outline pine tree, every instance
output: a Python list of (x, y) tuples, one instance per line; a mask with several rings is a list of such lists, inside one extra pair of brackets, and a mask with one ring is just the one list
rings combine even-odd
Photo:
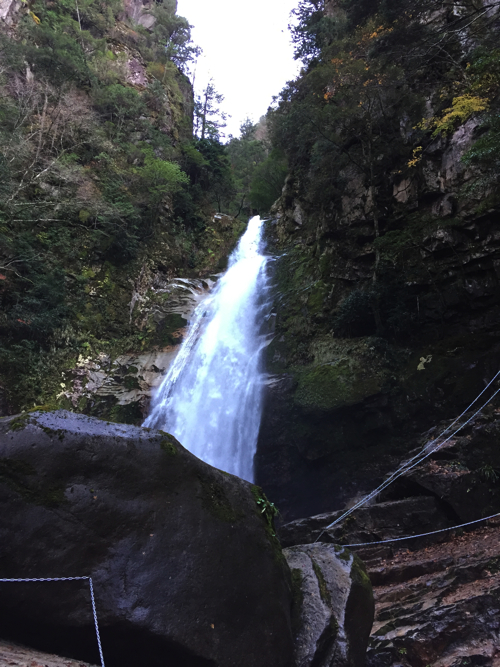
[(197, 96), (194, 112), (195, 118), (195, 132), (197, 137), (203, 140), (207, 138), (216, 139), (222, 136), (220, 130), (226, 126), (227, 114), (221, 110), (220, 105), (224, 100), (224, 96), (216, 91), (214, 84), (211, 78), (202, 94)]

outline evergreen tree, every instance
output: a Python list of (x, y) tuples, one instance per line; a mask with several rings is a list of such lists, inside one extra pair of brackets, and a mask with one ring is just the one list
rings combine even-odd
[(228, 154), (235, 183), (236, 193), (232, 206), (234, 215), (238, 215), (243, 212), (248, 216), (252, 213), (249, 196), (253, 177), (256, 169), (267, 157), (267, 149), (264, 143), (256, 139), (257, 126), (248, 117), (240, 127), (240, 138), (231, 137), (227, 147)]
[(210, 80), (202, 93), (196, 97), (194, 112), (195, 132), (196, 136), (200, 139), (218, 139), (223, 136), (220, 131), (226, 126), (227, 114), (221, 110), (220, 105), (224, 100), (224, 96), (216, 91), (212, 78)]

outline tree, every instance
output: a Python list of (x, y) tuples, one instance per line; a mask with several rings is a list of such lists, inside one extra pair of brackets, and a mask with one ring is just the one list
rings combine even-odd
[(234, 194), (234, 183), (225, 146), (218, 141), (217, 138), (206, 138), (197, 142), (197, 149), (203, 155), (205, 162), (200, 171), (200, 183), (205, 191), (216, 205), (218, 211), (222, 212), (224, 207), (224, 203), (230, 200)]
[(150, 42), (154, 48), (156, 58), (161, 60), (165, 57), (173, 62), (181, 71), (185, 71), (190, 62), (196, 59), (201, 53), (200, 47), (194, 45), (191, 39), (191, 26), (185, 18), (176, 15), (176, 2), (169, 0), (161, 4), (157, 3), (153, 10), (156, 20), (151, 35)]
[(275, 149), (269, 155), (263, 162), (256, 167), (252, 177), (249, 197), (252, 207), (256, 209), (261, 213), (268, 213), (275, 201), (280, 197), (288, 170), (288, 165), (286, 157), (282, 151)]
[(238, 216), (243, 209), (247, 215), (251, 214), (251, 207), (249, 204), (249, 198), (252, 181), (255, 171), (262, 162), (266, 159), (268, 151), (264, 143), (256, 139), (257, 125), (252, 123), (250, 119), (247, 118), (240, 127), (240, 138), (231, 137), (227, 145), (227, 150), (235, 183), (236, 191), (235, 200), (233, 204), (234, 208), (234, 215)]
[(180, 168), (178, 164), (156, 158), (151, 149), (146, 152), (143, 166), (136, 169), (136, 173), (139, 177), (139, 184), (147, 194), (147, 198), (151, 213), (151, 221), (153, 225), (158, 217), (160, 206), (167, 196), (174, 193), (183, 185), (187, 184), (189, 180), (187, 176)]
[(338, 25), (342, 23), (341, 18), (337, 16), (331, 16), (327, 9), (325, 0), (300, 0), (297, 8), (292, 11), (297, 20), (296, 24), (289, 26), (295, 50), (294, 58), (303, 62), (308, 65), (319, 59), (325, 47), (329, 45), (338, 34)]
[(196, 136), (202, 140), (209, 138), (212, 139), (219, 139), (222, 135), (219, 131), (226, 126), (227, 114), (221, 110), (220, 105), (224, 101), (224, 96), (216, 91), (214, 84), (211, 78), (201, 96), (198, 95), (195, 102), (194, 115), (194, 128)]

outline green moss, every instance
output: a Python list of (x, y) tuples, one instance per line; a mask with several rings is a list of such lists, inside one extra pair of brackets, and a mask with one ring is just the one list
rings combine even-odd
[(156, 335), (158, 342), (161, 346), (174, 345), (179, 344), (182, 340), (181, 338), (173, 335), (179, 330), (187, 326), (187, 320), (177, 313), (173, 313), (166, 316), (159, 324), (157, 328)]
[(9, 424), (9, 430), (14, 431), (21, 430), (25, 428), (29, 422), (31, 415), (25, 412), (20, 415), (16, 416)]
[(94, 396), (92, 402), (87, 401), (85, 405), (78, 405), (79, 410), (109, 422), (136, 425), (140, 425), (144, 419), (139, 401), (132, 402), (125, 405), (120, 405), (116, 397), (112, 396), (101, 397), (96, 401)]
[(331, 606), (331, 596), (325, 579), (322, 571), (319, 565), (311, 558), (312, 563), (314, 572), (315, 572), (318, 583), (321, 599), (329, 606)]
[(331, 253), (325, 253), (320, 257), (319, 264), (319, 271), (321, 275), (324, 279), (329, 279), (331, 273), (333, 268), (333, 257)]
[(47, 507), (56, 507), (60, 505), (65, 501), (64, 492), (64, 488), (55, 484), (49, 485), (44, 485), (36, 480), (37, 472), (33, 466), (25, 461), (18, 459), (4, 458), (0, 460), (0, 483), (4, 483), (20, 495), (26, 502)]
[(47, 404), (36, 406), (28, 410), (28, 413), (43, 412), (49, 412), (57, 409), (57, 408), (54, 403), (47, 403)]
[(377, 372), (369, 368), (363, 368), (354, 359), (342, 358), (337, 361), (317, 366), (296, 370), (294, 374), (299, 382), (294, 397), (294, 402), (302, 408), (326, 411), (335, 410), (342, 407), (354, 405), (366, 398), (380, 392), (386, 378), (384, 372)]
[(244, 518), (243, 514), (234, 509), (229, 500), (222, 485), (212, 478), (199, 474), (198, 476), (201, 487), (201, 498), (203, 507), (207, 510), (214, 516), (221, 521), (229, 523), (234, 523)]
[(313, 315), (323, 310), (325, 300), (330, 289), (328, 285), (318, 280), (311, 289), (308, 296), (307, 305), (310, 314)]
[(339, 630), (339, 624), (337, 620), (333, 614), (332, 614), (330, 618), (329, 624), (332, 641), (337, 637)]
[(352, 554), (351, 553), (348, 549), (339, 545), (335, 545), (334, 548), (336, 554), (339, 559), (345, 561), (345, 562), (349, 562)]
[(168, 455), (175, 456), (179, 453), (176, 445), (176, 441), (174, 437), (166, 433), (160, 444), (161, 449), (167, 453)]
[(358, 585), (362, 587), (368, 593), (372, 600), (373, 596), (372, 586), (364, 564), (362, 560), (355, 554), (351, 554), (353, 555), (353, 560), (351, 566), (351, 571), (350, 575), (353, 582)]
[(65, 433), (63, 429), (53, 429), (37, 424), (50, 438), (56, 437), (60, 440), (64, 440)]
[(10, 479), (15, 481), (21, 477), (36, 475), (36, 470), (32, 465), (25, 461), (17, 459), (7, 458), (2, 458), (0, 461), (0, 477), (4, 480)]
[(137, 378), (134, 376), (128, 375), (124, 377), (123, 383), (124, 387), (128, 390), (131, 390), (140, 389), (140, 385)]

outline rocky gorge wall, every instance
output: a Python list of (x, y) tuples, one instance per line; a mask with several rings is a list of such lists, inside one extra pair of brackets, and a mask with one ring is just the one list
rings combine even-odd
[[(0, 414), (10, 414), (39, 405), (66, 408), (129, 423), (142, 423), (153, 387), (157, 387), (177, 349), (192, 310), (215, 282), (245, 225), (239, 220), (215, 212), (209, 195), (211, 168), (193, 143), (193, 90), (180, 60), (190, 57), (189, 24), (175, 13), (176, 3), (145, 3), (132, 0), (108, 5), (90, 2), (78, 13), (75, 8), (49, 3), (27, 4), (5, 1), (0, 4), (0, 46), (2, 103), (5, 107), (0, 126), (0, 151), (11, 167), (2, 179), (0, 246), (0, 348)], [(165, 42), (180, 33), (176, 63), (167, 56)], [(20, 119), (11, 129), (5, 119)]]
[[(351, 498), (369, 490), (395, 467), (423, 431), (442, 419), (459, 415), (500, 368), (500, 318), (498, 285), (500, 262), (499, 207), (492, 201), (488, 207), (474, 194), (462, 195), (475, 173), (460, 160), (480, 134), (478, 119), (470, 119), (452, 134), (434, 138), (410, 179), (399, 180), (396, 167), (385, 176), (385, 186), (393, 194), (375, 232), (371, 191), (352, 173), (333, 212), (319, 209), (294, 174), (289, 177), (275, 211), (275, 220), (269, 224), (269, 236), (281, 256), (276, 269), (276, 334), (267, 351), (267, 398), (257, 456), (257, 478), (288, 519), (343, 507)], [(374, 295), (374, 266), (378, 266), (378, 296)]]

